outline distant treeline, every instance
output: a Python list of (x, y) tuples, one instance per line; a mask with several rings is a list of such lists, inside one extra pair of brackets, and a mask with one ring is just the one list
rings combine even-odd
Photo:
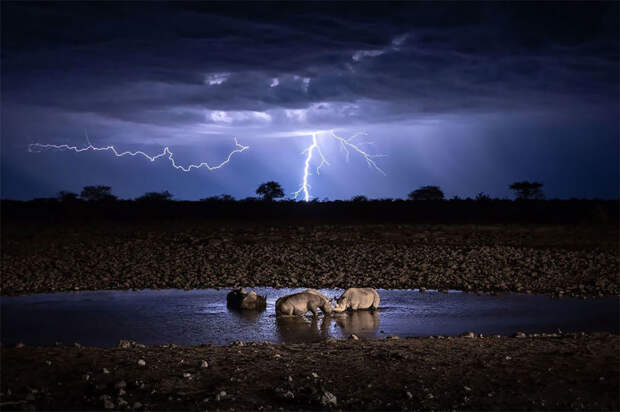
[(75, 198), (46, 198), (27, 201), (0, 200), (2, 218), (42, 218), (51, 220), (105, 218), (109, 217), (125, 219), (145, 218), (219, 218), (257, 221), (279, 219), (305, 219), (338, 222), (458, 223), (528, 223), (575, 224), (579, 223), (618, 224), (619, 200), (548, 200), (536, 199), (522, 200), (492, 199), (487, 196), (480, 196), (476, 199), (426, 200), (381, 199), (375, 200), (357, 197), (349, 201), (316, 201), (304, 202), (289, 200), (271, 201), (252, 198), (237, 200), (227, 196), (209, 198), (198, 201), (176, 201), (158, 198), (130, 200), (104, 199), (100, 201), (86, 201)]

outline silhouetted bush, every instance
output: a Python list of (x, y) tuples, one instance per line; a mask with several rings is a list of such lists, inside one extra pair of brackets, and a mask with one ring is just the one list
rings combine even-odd
[(351, 201), (356, 202), (367, 202), (368, 200), (369, 199), (365, 196), (361, 195), (357, 195), (352, 198)]
[(142, 196), (137, 198), (136, 201), (141, 202), (164, 202), (171, 201), (173, 195), (166, 190), (161, 192), (147, 192)]
[(59, 201), (64, 202), (73, 202), (78, 201), (78, 196), (76, 193), (65, 191), (60, 191), (57, 197)]
[(85, 186), (80, 194), (81, 198), (87, 201), (91, 202), (95, 202), (112, 201), (118, 199), (110, 193), (112, 187), (108, 186), (99, 185), (97, 186)]
[(408, 194), (408, 198), (411, 200), (418, 201), (423, 200), (427, 201), (432, 200), (444, 200), (444, 194), (441, 189), (437, 186), (424, 186)]

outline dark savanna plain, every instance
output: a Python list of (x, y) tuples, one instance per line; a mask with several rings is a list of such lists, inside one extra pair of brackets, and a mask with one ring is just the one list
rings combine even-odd
[[(619, 2), (548, 2), (25, 2), (1, 1), (0, 294), (0, 410), (133, 410), (137, 411), (204, 410), (620, 410), (619, 227)], [(356, 296), (373, 296), (368, 311), (339, 311)], [(302, 300), (320, 308), (316, 316), (287, 314)], [(241, 301), (261, 302), (251, 309), (237, 310), (227, 297)]]
[[(276, 287), (345, 288), (359, 286), (392, 289), (455, 289), (481, 294), (546, 294), (556, 299), (618, 297), (618, 201), (413, 201), (301, 202), (255, 201), (154, 202), (112, 201), (104, 203), (48, 200), (3, 203), (2, 264), (3, 295), (106, 289)], [(126, 340), (114, 348), (95, 348), (68, 341), (58, 346), (4, 345), (2, 349), (3, 408), (54, 410), (117, 409), (175, 410), (322, 409), (363, 410), (439, 409), (614, 410), (618, 409), (618, 335), (606, 333), (517, 333), (513, 334), (484, 336), (475, 331), (464, 331), (462, 336), (395, 337), (339, 340), (328, 336), (313, 342), (233, 342), (229, 345), (147, 345)], [(500, 216), (491, 219), (491, 209)]]

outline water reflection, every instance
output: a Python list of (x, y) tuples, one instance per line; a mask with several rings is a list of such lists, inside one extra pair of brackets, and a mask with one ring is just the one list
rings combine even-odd
[(321, 319), (314, 316), (310, 319), (300, 316), (279, 316), (275, 318), (276, 326), (276, 330), (279, 336), (280, 340), (288, 342), (313, 342), (326, 339), (329, 335), (329, 331), (332, 320), (330, 316), (325, 316)]
[(235, 317), (247, 322), (257, 322), (263, 314), (263, 312), (256, 311), (252, 310), (245, 310), (233, 309), (229, 307), (228, 309), (231, 314)]
[(333, 315), (336, 324), (341, 327), (345, 331), (347, 335), (353, 334), (367, 337), (375, 335), (379, 327), (379, 314), (375, 311), (355, 311), (353, 312), (345, 312)]

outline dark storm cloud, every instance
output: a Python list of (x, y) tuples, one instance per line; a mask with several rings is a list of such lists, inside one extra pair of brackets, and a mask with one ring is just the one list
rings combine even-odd
[[(547, 105), (552, 98), (569, 105), (583, 102), (604, 104), (616, 96), (618, 47), (617, 38), (616, 3), (602, 3), (597, 9), (574, 3), (560, 8), (547, 4), (518, 4), (508, 8), (498, 4), (468, 4), (452, 7), (395, 4), (396, 11), (385, 5), (359, 4), (359, 13), (343, 5), (262, 3), (242, 5), (132, 3), (118, 4), (50, 4), (10, 3), (3, 7), (4, 96), (24, 104), (55, 106), (63, 110), (99, 113), (106, 117), (155, 123), (197, 121), (201, 116), (178, 113), (162, 114), (167, 109), (184, 106), (224, 110), (267, 110), (275, 108), (304, 108), (315, 102), (373, 100), (390, 104), (391, 114), (441, 113), (462, 110), (492, 111)], [(209, 87), (205, 77), (218, 72), (231, 73), (225, 82)], [(272, 78), (279, 78), (278, 87), (269, 87)]]

